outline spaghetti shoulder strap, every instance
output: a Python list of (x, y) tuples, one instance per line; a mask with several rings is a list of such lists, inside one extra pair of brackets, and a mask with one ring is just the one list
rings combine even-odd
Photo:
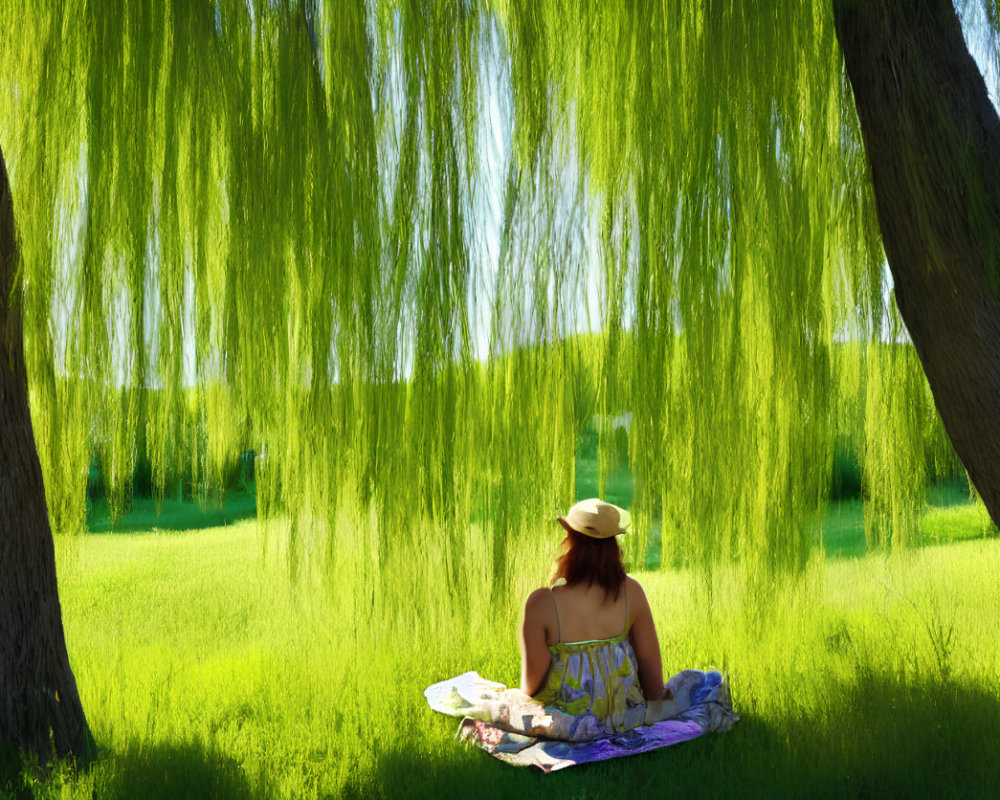
[(554, 593), (550, 586), (550, 594), (553, 600), (553, 603), (555, 610), (557, 625), (557, 639), (556, 643), (561, 642), (561, 624), (559, 618), (558, 605)]

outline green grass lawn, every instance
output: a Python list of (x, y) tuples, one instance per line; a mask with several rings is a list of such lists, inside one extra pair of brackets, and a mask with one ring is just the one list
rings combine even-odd
[[(660, 751), (547, 776), (511, 768), (452, 739), (458, 721), (429, 712), (421, 693), (428, 684), (470, 669), (508, 684), (517, 682), (516, 607), (491, 609), (479, 584), (465, 587), (467, 613), (457, 614), (438, 575), (439, 554), (430, 545), (400, 593), (411, 600), (387, 620), (372, 612), (376, 589), (344, 572), (326, 581), (290, 580), (277, 534), (265, 538), (254, 522), (193, 532), (102, 535), (58, 540), (57, 555), (66, 637), (81, 696), (100, 749), (98, 760), (80, 773), (24, 789), (25, 796), (152, 798), (202, 797), (265, 798), (354, 797), (582, 797), (617, 796), (764, 797), (986, 796), (1000, 784), (996, 739), (1000, 724), (1000, 541), (981, 538), (977, 520), (965, 519), (971, 540), (889, 556), (815, 560), (800, 579), (759, 588), (768, 601), (750, 595), (734, 574), (716, 574), (710, 594), (702, 578), (687, 572), (638, 573), (655, 612), (666, 671), (714, 666), (728, 673), (741, 723), (729, 734), (706, 737)], [(558, 533), (539, 544), (537, 574), (543, 574)], [(390, 568), (379, 579), (386, 585), (407, 579)], [(518, 601), (535, 579), (530, 575), (518, 581)]]

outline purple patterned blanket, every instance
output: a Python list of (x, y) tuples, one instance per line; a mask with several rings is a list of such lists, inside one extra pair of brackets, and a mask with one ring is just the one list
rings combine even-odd
[(580, 741), (568, 740), (574, 718), (554, 708), (541, 705), (518, 690), (482, 678), (474, 671), (431, 685), (424, 693), (432, 709), (462, 718), (457, 735), (510, 764), (537, 767), (547, 773), (576, 765), (645, 752), (695, 738), (707, 732), (728, 731), (739, 719), (732, 709), (727, 685), (720, 673), (713, 671), (686, 670), (672, 677), (666, 684), (672, 699), (649, 704), (645, 725), (622, 731), (601, 731), (595, 737)]

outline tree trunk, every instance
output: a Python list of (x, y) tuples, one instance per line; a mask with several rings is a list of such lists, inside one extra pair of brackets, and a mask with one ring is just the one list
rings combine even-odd
[(835, 25), (854, 95), (871, 172), (882, 239), (895, 286), (895, 299), (920, 359), (948, 435), (995, 523), (1000, 524), (1000, 245), (1000, 123), (977, 66), (968, 51), (951, 0), (834, 0)]
[(16, 283), (18, 259), (11, 196), (4, 159), (0, 152), (0, 746), (7, 748), (13, 745), (25, 754), (37, 756), (43, 763), (53, 755), (88, 754), (91, 740), (66, 650), (57, 589), (53, 540), (47, 514), (42, 475), (31, 426), (21, 324), (21, 295)]

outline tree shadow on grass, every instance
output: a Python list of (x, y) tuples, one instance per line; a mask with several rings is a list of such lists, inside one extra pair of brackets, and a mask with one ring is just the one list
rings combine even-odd
[(106, 786), (98, 789), (97, 796), (111, 798), (143, 798), (149, 800), (180, 798), (217, 798), (221, 800), (241, 800), (245, 798), (259, 798), (263, 800), (269, 796), (266, 786), (252, 784), (238, 763), (231, 758), (209, 751), (198, 742), (160, 745), (131, 749), (113, 756)]
[(0, 798), (12, 798), (31, 797), (30, 791), (27, 795), (22, 791), (25, 781), (22, 775), (24, 771), (24, 763), (17, 748), (10, 741), (1, 741), (0, 746)]
[[(607, 797), (610, 790), (615, 796), (700, 797), (989, 797), (1000, 784), (1000, 759), (996, 758), (996, 738), (1000, 725), (1000, 702), (996, 691), (941, 682), (912, 682), (890, 675), (863, 674), (852, 685), (831, 681), (828, 704), (811, 718), (792, 714), (782, 719), (764, 719), (745, 713), (742, 721), (728, 734), (711, 734), (658, 751), (581, 766), (546, 775), (536, 770), (511, 767), (456, 741), (431, 752), (393, 751), (380, 755), (377, 775), (358, 776), (345, 794), (352, 797), (493, 797)], [(431, 724), (423, 736), (437, 736), (438, 724)], [(775, 687), (775, 691), (795, 692), (795, 686)]]
[(251, 782), (237, 762), (228, 757), (213, 753), (197, 742), (178, 744), (161, 744), (130, 748), (122, 753), (99, 751), (96, 758), (87, 766), (76, 770), (67, 765), (51, 769), (47, 777), (31, 772), (22, 771), (20, 757), (14, 754), (15, 763), (8, 758), (0, 763), (7, 771), (0, 774), (0, 797), (25, 798), (60, 797), (66, 788), (71, 796), (85, 796), (84, 792), (98, 798), (129, 800), (174, 800), (178, 798), (217, 798), (221, 800), (267, 799), (271, 795), (267, 786)]

